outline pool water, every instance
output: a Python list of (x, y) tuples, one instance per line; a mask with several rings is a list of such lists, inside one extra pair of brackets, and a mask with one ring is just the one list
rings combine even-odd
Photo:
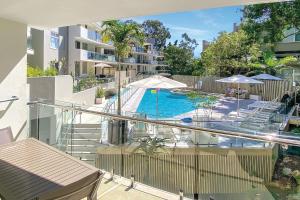
[[(148, 118), (171, 118), (181, 114), (195, 110), (195, 106), (194, 105), (188, 98), (185, 94), (174, 93), (169, 90), (164, 89), (160, 89), (157, 94), (156, 94), (151, 93), (151, 89), (147, 89), (138, 107), (136, 112), (146, 114)], [(156, 110), (156, 104), (157, 96), (158, 95), (158, 115), (157, 117)]]

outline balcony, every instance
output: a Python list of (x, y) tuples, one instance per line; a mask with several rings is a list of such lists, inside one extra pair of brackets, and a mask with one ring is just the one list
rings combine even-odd
[(81, 49), (77, 51), (80, 51), (80, 56), (81, 60), (88, 60), (101, 61), (112, 62), (116, 62), (115, 57), (114, 55), (107, 55), (94, 52)]
[(70, 34), (74, 37), (84, 39), (84, 40), (93, 42), (97, 43), (101, 43), (101, 34), (94, 30), (90, 30), (85, 28), (86, 27), (78, 26), (72, 26), (69, 28)]
[(121, 61), (124, 63), (129, 63), (133, 64), (136, 63), (136, 59), (132, 57), (128, 58), (126, 58)]
[[(228, 122), (213, 122), (221, 126), (211, 127), (203, 126), (204, 122), (197, 122), (187, 126), (180, 122), (148, 120), (143, 116), (136, 113), (123, 112), (122, 116), (116, 115), (113, 109), (107, 113), (95, 112), (91, 106), (88, 110), (71, 104), (55, 102), (55, 105), (41, 102), (31, 105), (31, 131), (39, 138), (50, 145), (98, 168), (105, 173), (106, 181), (112, 190), (118, 180), (126, 180), (127, 184), (119, 182), (125, 188), (135, 193), (135, 188), (143, 188), (152, 195), (167, 194), (179, 199), (179, 194), (187, 198), (202, 199), (209, 197), (213, 199), (242, 199), (246, 196), (250, 196), (252, 200), (259, 195), (261, 199), (268, 199), (272, 197), (267, 184), (271, 182), (274, 170), (274, 162), (277, 158), (278, 145), (273, 142), (276, 141), (283, 145), (287, 143), (286, 137), (278, 135), (267, 136), (238, 132), (243, 130), (222, 130), (222, 124)], [(118, 121), (123, 119), (125, 143), (122, 143), (118, 133), (114, 131)], [(55, 137), (48, 132), (46, 122), (54, 119), (53, 124), (57, 129)], [(121, 93), (124, 99), (134, 96), (138, 91), (134, 90), (127, 90)], [(289, 168), (293, 170), (298, 169), (289, 156), (285, 156), (284, 162), (290, 162)], [(290, 145), (300, 145), (299, 141), (294, 140)], [(35, 121), (42, 121), (37, 127)], [(99, 189), (107, 187), (102, 184)], [(162, 140), (153, 140), (158, 137)]]

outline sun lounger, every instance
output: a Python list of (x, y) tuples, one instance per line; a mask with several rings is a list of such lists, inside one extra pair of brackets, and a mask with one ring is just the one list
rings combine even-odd
[(275, 111), (279, 109), (283, 105), (279, 102), (265, 101), (255, 101), (255, 102), (249, 105), (248, 106), (249, 110), (251, 108), (257, 108), (267, 110)]

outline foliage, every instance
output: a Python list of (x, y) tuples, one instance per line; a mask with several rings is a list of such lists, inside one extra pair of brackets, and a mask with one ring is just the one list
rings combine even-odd
[[(196, 40), (189, 37), (187, 33), (183, 33), (185, 34), (182, 34), (182, 39), (179, 44), (178, 46), (181, 48), (185, 49), (189, 51), (191, 52), (189, 53), (193, 53), (193, 52), (198, 45), (199, 45)], [(174, 42), (177, 43), (177, 42), (178, 41)]]
[(165, 152), (165, 139), (163, 139), (155, 137), (154, 138), (148, 137), (143, 137), (145, 138), (141, 138), (137, 141), (139, 142), (139, 146), (132, 152), (139, 152), (139, 151), (146, 154), (147, 155), (151, 156), (161, 152)]
[(291, 130), (291, 131), (293, 134), (300, 135), (300, 127), (296, 127)]
[(295, 0), (293, 1), (285, 1), (273, 3), (258, 4), (248, 5), (244, 7), (244, 22), (242, 25), (242, 29), (247, 32), (252, 41), (256, 41), (263, 44), (273, 44), (280, 41), (284, 38), (288, 36), (283, 33), (288, 29), (295, 28), (300, 29), (300, 0)]
[(88, 67), (87, 69), (87, 73), (89, 77), (91, 77), (95, 76), (95, 69), (92, 67)]
[(167, 47), (164, 50), (164, 54), (166, 63), (170, 66), (171, 72), (172, 74), (191, 75), (195, 70), (195, 74), (200, 74), (204, 71), (200, 60), (194, 58), (194, 50), (197, 46), (198, 44), (195, 39), (191, 39), (186, 33), (182, 35), (182, 39), (180, 42), (176, 41), (173, 44), (169, 43)]
[(56, 68), (52, 67), (50, 67), (47, 69), (45, 71), (38, 67), (36, 67), (28, 66), (27, 69), (27, 77), (33, 77), (50, 76), (54, 76), (58, 75), (58, 72)]
[(104, 42), (112, 41), (114, 43), (116, 54), (118, 58), (118, 60), (125, 58), (130, 54), (133, 45), (141, 46), (143, 44), (144, 40), (144, 34), (140, 26), (135, 23), (127, 23), (115, 20), (109, 20), (111, 21), (107, 21), (103, 22), (102, 26), (104, 29), (102, 30), (102, 34)]
[(197, 92), (196, 91), (192, 91), (188, 93), (187, 94), (188, 99), (192, 102), (192, 103), (196, 109), (195, 110), (196, 115), (198, 115), (198, 109), (200, 104), (199, 103), (201, 99), (201, 95)]
[(193, 62), (192, 64), (193, 68), (192, 71), (193, 69), (192, 74), (194, 76), (201, 76), (205, 74), (205, 68), (202, 63), (200, 58), (195, 58), (191, 61)]
[(157, 20), (145, 20), (142, 25), (146, 38), (150, 39), (154, 39), (154, 46), (156, 50), (160, 50), (166, 46), (166, 41), (171, 38), (171, 33), (170, 35), (169, 29), (164, 26), (163, 23)]
[(57, 76), (58, 74), (58, 72), (56, 68), (54, 67), (51, 67), (47, 68), (44, 72), (44, 76)]
[(188, 93), (187, 94), (188, 99), (192, 101), (192, 102), (196, 102), (199, 101), (200, 97), (199, 93), (195, 91), (192, 91)]
[(94, 77), (89, 77), (87, 78), (86, 78), (79, 80), (77, 84), (76, 85), (75, 87), (74, 85), (73, 91), (76, 92), (82, 91), (99, 85), (100, 84), (104, 83), (103, 82), (102, 80), (98, 80)]
[(250, 42), (246, 32), (239, 30), (239, 31), (231, 33), (222, 32), (216, 40), (211, 43), (208, 47), (202, 54), (202, 63), (205, 67), (207, 71), (205, 72), (209, 75), (228, 76), (234, 74), (244, 74), (249, 72), (249, 64), (257, 61), (261, 53), (260, 49), (258, 44)]
[(218, 99), (219, 98), (213, 95), (208, 95), (210, 96), (203, 96), (201, 97), (205, 100), (201, 102), (199, 106), (204, 108), (208, 108), (212, 109), (213, 105), (217, 102)]
[(261, 63), (264, 67), (265, 65), (265, 72), (271, 74), (271, 75), (275, 75), (276, 73), (281, 74), (282, 74), (282, 71), (293, 66), (295, 66), (299, 65), (299, 62), (297, 58), (292, 56), (288, 56), (280, 59), (277, 59), (273, 53), (267, 52), (263, 54), (263, 60), (261, 60)]
[(27, 77), (38, 77), (43, 76), (43, 71), (42, 69), (38, 67), (34, 67), (28, 66), (27, 69)]
[(96, 98), (101, 98), (105, 97), (105, 90), (102, 88), (98, 87), (96, 91)]

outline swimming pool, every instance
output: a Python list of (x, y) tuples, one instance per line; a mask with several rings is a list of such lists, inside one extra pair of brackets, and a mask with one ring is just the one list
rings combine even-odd
[[(169, 90), (164, 89), (160, 89), (158, 92), (158, 114), (159, 114), (157, 118), (171, 118), (177, 115), (178, 115), (195, 110), (195, 106), (194, 105), (188, 98), (185, 94), (181, 94), (172, 92)], [(146, 114), (148, 118), (156, 118), (156, 94), (151, 93), (151, 89), (147, 89), (138, 107), (136, 112)]]

